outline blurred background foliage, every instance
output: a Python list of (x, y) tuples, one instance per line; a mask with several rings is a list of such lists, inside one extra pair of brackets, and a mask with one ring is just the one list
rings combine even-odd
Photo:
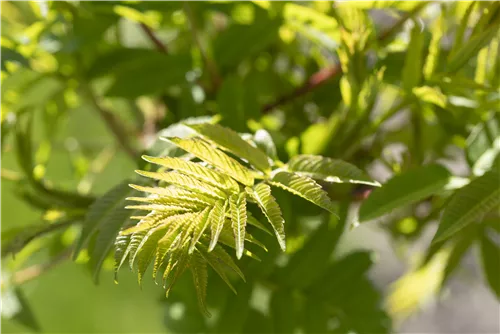
[[(445, 284), (472, 249), (480, 255), (470, 271), (477, 277), (476, 262), (484, 269), (481, 278), (495, 296), (500, 295), (498, 187), (498, 169), (500, 101), (499, 84), (500, 2), (413, 2), (391, 1), (307, 2), (231, 1), (177, 2), (111, 1), (107, 2), (23, 1), (1, 1), (2, 272), (2, 330), (6, 332), (171, 332), (292, 333), (299, 329), (307, 333), (388, 333), (428, 301), (444, 295)], [(236, 296), (216, 276), (209, 276), (208, 306), (214, 317), (207, 319), (198, 310), (190, 277), (184, 277), (166, 301), (163, 290), (146, 280), (141, 292), (130, 273), (123, 273), (119, 286), (112, 283), (112, 259), (106, 260), (100, 284), (94, 287), (88, 269), (88, 255), (80, 255), (75, 264), (67, 261), (89, 205), (115, 185), (133, 176), (140, 163), (141, 152), (156, 155), (174, 154), (157, 137), (175, 131), (175, 124), (187, 118), (219, 115), (222, 124), (244, 134), (265, 128), (276, 145), (276, 154), (283, 162), (298, 154), (317, 154), (342, 159), (357, 165), (387, 187), (364, 201), (371, 188), (346, 184), (324, 185), (338, 205), (338, 219), (281, 191), (276, 193), (286, 221), (287, 252), (283, 255), (269, 235), (257, 235), (269, 248), (268, 253), (255, 251), (263, 261), (244, 259), (238, 262), (248, 280), (236, 285)], [(429, 246), (442, 210), (450, 202), (451, 194), (485, 175), (489, 185), (471, 198), (490, 195), (489, 210), (474, 213), (455, 236)], [(400, 277), (392, 286), (376, 272), (395, 270), (384, 266), (384, 256), (394, 256), (402, 264), (390, 280)], [(456, 212), (445, 217), (465, 217), (467, 212)], [(498, 327), (484, 327), (486, 332), (498, 331)], [(358, 221), (373, 220), (377, 222), (360, 225)], [(437, 162), (448, 169), (432, 167)]]

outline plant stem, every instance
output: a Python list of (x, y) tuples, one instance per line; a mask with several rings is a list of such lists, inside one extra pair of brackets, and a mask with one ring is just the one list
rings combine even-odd
[(137, 158), (139, 153), (133, 147), (130, 143), (128, 139), (129, 135), (123, 123), (110, 111), (102, 106), (93, 92), (90, 86), (85, 82), (82, 86), (90, 101), (93, 105), (107, 126), (111, 131), (114, 135), (118, 143), (125, 152), (134, 160)]
[(15, 285), (21, 285), (26, 283), (38, 277), (56, 267), (61, 264), (65, 261), (69, 259), (71, 254), (71, 249), (68, 249), (53, 259), (49, 262), (41, 264), (36, 264), (21, 270), (13, 274), (11, 279), (11, 283)]
[(217, 66), (211, 57), (210, 57), (200, 41), (197, 31), (196, 19), (195, 18), (191, 7), (188, 2), (184, 2), (184, 10), (186, 14), (189, 23), (194, 40), (199, 49), (204, 62), (210, 75), (214, 92), (216, 91), (221, 84), (222, 80), (218, 72)]
[(151, 29), (146, 25), (143, 23), (141, 23), (140, 26), (145, 33), (154, 44), (158, 50), (166, 54), (168, 54), (168, 50), (165, 44), (161, 42)]

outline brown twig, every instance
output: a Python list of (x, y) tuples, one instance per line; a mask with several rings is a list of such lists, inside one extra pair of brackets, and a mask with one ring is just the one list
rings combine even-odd
[(278, 106), (287, 103), (295, 98), (305, 94), (323, 84), (330, 79), (338, 75), (342, 72), (340, 64), (335, 64), (335, 65), (322, 69), (315, 73), (308, 79), (306, 83), (289, 94), (281, 97), (277, 99), (273, 102), (264, 106), (262, 109), (262, 113), (266, 113)]
[(84, 88), (91, 102), (94, 106), (97, 111), (106, 124), (108, 128), (112, 131), (118, 143), (127, 154), (134, 160), (138, 157), (138, 153), (133, 147), (130, 143), (128, 139), (130, 137), (125, 127), (117, 117), (113, 113), (102, 106), (95, 95), (92, 90), (88, 85), (84, 85)]
[(199, 49), (204, 62), (210, 75), (210, 78), (212, 82), (212, 86), (214, 91), (216, 91), (220, 85), (222, 81), (218, 71), (217, 66), (213, 60), (208, 54), (201, 42), (198, 35), (197, 30), (196, 20), (194, 16), (191, 8), (188, 2), (184, 2), (184, 10), (190, 26), (193, 38)]
[[(273, 102), (266, 105), (262, 108), (262, 113), (267, 113), (278, 106), (285, 104), (296, 98), (301, 96), (320, 86), (331, 79), (341, 74), (342, 72), (340, 64), (336, 64), (322, 69), (315, 73), (301, 86), (293, 91), (293, 92), (278, 98)], [(413, 10), (406, 13), (391, 27), (379, 35), (377, 39), (379, 43), (385, 41), (396, 33), (404, 24), (408, 20), (424, 8), (429, 2), (423, 2), (416, 6)]]
[(165, 44), (161, 42), (151, 29), (145, 24), (141, 22), (140, 26), (145, 33), (149, 38), (155, 45), (158, 50), (166, 54), (168, 53), (168, 50)]
[(50, 270), (59, 265), (70, 258), (71, 252), (71, 248), (70, 250), (65, 251), (58, 256), (53, 259), (49, 262), (40, 264), (36, 264), (23, 269), (13, 274), (11, 278), (11, 283), (15, 285), (21, 285), (30, 281), (36, 278)]

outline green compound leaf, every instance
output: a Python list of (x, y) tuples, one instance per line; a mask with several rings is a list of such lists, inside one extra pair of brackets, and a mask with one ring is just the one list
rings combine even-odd
[(332, 213), (334, 213), (334, 206), (327, 194), (313, 179), (293, 173), (283, 171), (278, 173), (268, 182), (274, 186), (279, 187), (305, 199), (327, 210)]

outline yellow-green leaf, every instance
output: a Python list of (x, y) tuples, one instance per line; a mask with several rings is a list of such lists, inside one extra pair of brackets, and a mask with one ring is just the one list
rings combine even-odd
[(243, 254), (245, 237), (245, 231), (247, 219), (246, 212), (246, 194), (247, 193), (243, 192), (239, 194), (233, 194), (230, 198), (229, 202), (230, 206), (232, 227), (234, 234), (236, 250), (236, 254), (238, 258), (241, 258)]
[(257, 202), (259, 206), (271, 225), (272, 225), (276, 235), (276, 237), (281, 248), (284, 252), (286, 249), (284, 219), (283, 219), (280, 208), (275, 199), (272, 195), (270, 186), (264, 183), (260, 183), (252, 189), (250, 188), (247, 190)]
[(172, 169), (184, 174), (194, 177), (211, 185), (231, 192), (235, 192), (239, 191), (239, 186), (233, 179), (219, 172), (196, 163), (178, 158), (174, 158), (168, 157), (160, 158), (145, 156), (142, 158), (147, 161), (167, 168)]
[(240, 137), (237, 133), (230, 129), (217, 124), (203, 123), (199, 124), (187, 125), (214, 143), (221, 148), (230, 152), (238, 157), (248, 161), (251, 164), (261, 171), (268, 172), (270, 171), (270, 166), (268, 158), (265, 153), (258, 148), (251, 145)]
[(282, 171), (276, 174), (269, 182), (271, 185), (279, 187), (305, 199), (327, 210), (332, 213), (334, 213), (334, 207), (327, 193), (311, 178), (293, 173)]
[(226, 173), (231, 177), (247, 186), (252, 186), (254, 182), (254, 179), (250, 171), (240, 163), (223, 152), (213, 147), (208, 143), (200, 138), (184, 139), (174, 137), (172, 138), (166, 138), (184, 150), (209, 163), (220, 170)]
[(342, 160), (329, 158), (316, 155), (298, 155), (289, 160), (287, 165), (289, 170), (301, 175), (307, 176), (314, 179), (322, 180), (327, 182), (342, 183), (348, 183), (365, 184), (373, 186), (381, 186), (378, 182), (373, 180), (361, 170), (355, 166)]

